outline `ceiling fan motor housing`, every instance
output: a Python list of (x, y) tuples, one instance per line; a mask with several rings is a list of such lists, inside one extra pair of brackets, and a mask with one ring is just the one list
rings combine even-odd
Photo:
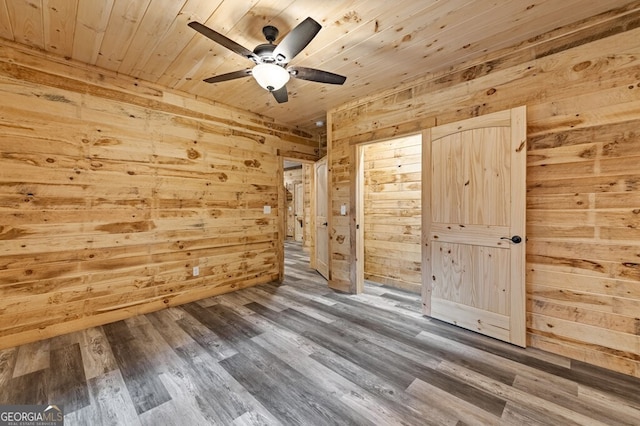
[(286, 58), (281, 54), (277, 55), (277, 57), (274, 57), (273, 52), (277, 46), (272, 43), (278, 38), (279, 31), (276, 27), (269, 25), (262, 28), (262, 32), (268, 42), (268, 43), (257, 45), (253, 52), (260, 58), (262, 63), (272, 63), (276, 62), (280, 63), (284, 63)]
[(256, 46), (253, 52), (259, 57), (262, 63), (272, 63), (276, 62), (276, 58), (274, 58), (273, 53), (276, 47), (276, 45), (269, 43), (264, 43)]
[(276, 27), (269, 25), (264, 27), (263, 26), (262, 32), (266, 39), (269, 43), (273, 43), (277, 38), (279, 33), (279, 31)]

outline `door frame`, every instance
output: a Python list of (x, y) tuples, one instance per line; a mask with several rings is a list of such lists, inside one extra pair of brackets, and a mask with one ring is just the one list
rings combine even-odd
[[(364, 203), (365, 184), (364, 169), (364, 150), (366, 146), (389, 141), (416, 136), (421, 138), (422, 144), (424, 144), (424, 136), (422, 131), (418, 132), (412, 132), (400, 135), (352, 145), (351, 154), (354, 178), (352, 182), (350, 195), (354, 205), (353, 211), (354, 221), (353, 226), (350, 227), (351, 233), (350, 237), (353, 242), (351, 256), (353, 260), (350, 271), (351, 292), (357, 294), (364, 292), (364, 269), (365, 257), (364, 244), (365, 224)], [(422, 187), (424, 187), (424, 174), (422, 174)]]
[[(277, 175), (278, 185), (278, 237), (276, 251), (277, 260), (279, 267), (279, 277), (278, 282), (282, 283), (284, 279), (284, 266), (285, 254), (284, 245), (286, 238), (286, 217), (287, 213), (286, 190), (284, 183), (284, 164), (285, 160), (291, 161), (305, 165), (313, 165), (316, 161), (290, 157), (286, 157), (278, 155), (278, 159), (279, 163)], [(311, 173), (311, 191), (312, 213), (313, 211), (313, 201), (315, 197), (313, 193), (313, 173)], [(313, 251), (315, 243), (311, 237), (310, 246), (310, 251)], [(303, 172), (303, 185), (306, 184)], [(313, 213), (311, 218), (303, 217), (306, 219), (313, 220)], [(303, 228), (303, 238), (304, 236), (304, 226)], [(304, 214), (304, 205), (303, 207), (303, 216)]]

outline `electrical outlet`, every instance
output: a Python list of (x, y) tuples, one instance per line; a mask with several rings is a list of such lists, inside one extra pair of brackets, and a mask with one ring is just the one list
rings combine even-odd
[(198, 276), (199, 274), (199, 266), (194, 266), (193, 269), (193, 276)]

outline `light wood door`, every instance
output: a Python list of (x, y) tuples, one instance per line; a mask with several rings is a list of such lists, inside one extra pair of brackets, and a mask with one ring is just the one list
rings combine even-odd
[(433, 128), (426, 131), (423, 140), (423, 307), (426, 315), (521, 346), (526, 346), (525, 305), (525, 237), (526, 115), (525, 107), (513, 109)]
[[(291, 201), (290, 203), (287, 199), (286, 204), (286, 211), (287, 209), (286, 216), (286, 238), (293, 238), (295, 230), (295, 219), (294, 208)], [(284, 191), (286, 195), (289, 193), (288, 189)]]
[(325, 278), (329, 280), (329, 247), (328, 224), (328, 177), (327, 162), (326, 157), (315, 163), (314, 168), (315, 196), (315, 263), (316, 270)]
[(296, 183), (294, 186), (294, 218), (293, 231), (294, 240), (301, 242), (303, 241), (304, 217), (304, 185), (301, 183)]

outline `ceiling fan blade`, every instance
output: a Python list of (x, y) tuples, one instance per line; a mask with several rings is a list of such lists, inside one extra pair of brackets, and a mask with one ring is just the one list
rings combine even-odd
[(250, 50), (221, 34), (196, 21), (188, 22), (188, 26), (189, 26), (198, 32), (237, 54), (256, 62), (260, 59)]
[(210, 83), (216, 83), (236, 79), (251, 76), (251, 69), (244, 69), (246, 70), (241, 70), (223, 74), (207, 78), (202, 81)]
[(308, 17), (286, 35), (281, 42), (277, 46), (273, 52), (273, 57), (280, 63), (288, 63), (308, 45), (321, 29), (321, 25), (310, 17)]
[(286, 70), (294, 77), (300, 79), (317, 82), (324, 83), (342, 85), (346, 81), (346, 77), (344, 76), (321, 70), (311, 68), (299, 67), (290, 67)]
[(286, 85), (281, 88), (277, 90), (271, 92), (278, 103), (284, 103), (288, 101), (288, 95)]

